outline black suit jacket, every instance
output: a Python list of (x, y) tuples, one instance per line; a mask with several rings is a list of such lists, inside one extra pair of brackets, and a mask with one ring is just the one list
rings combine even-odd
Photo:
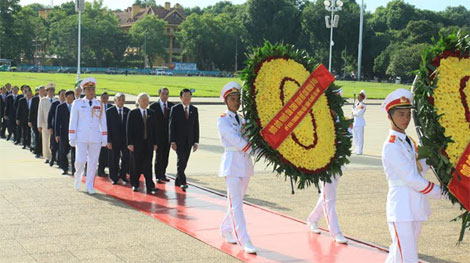
[(37, 128), (38, 107), (39, 106), (40, 98), (39, 96), (34, 96), (32, 99), (31, 105), (29, 113), (29, 122), (31, 122), (33, 127), (35, 127)]
[(161, 108), (160, 104), (160, 100), (151, 104), (149, 108), (156, 112), (157, 128), (157, 145), (160, 147), (166, 144), (169, 144), (169, 118), (171, 110), (171, 109), (175, 104), (167, 101), (167, 105), (168, 115), (165, 117), (164, 113)]
[(16, 109), (17, 111), (16, 103), (16, 99), (19, 95), (15, 98), (13, 94), (9, 94), (11, 95), (8, 95), (6, 101), (5, 116), (6, 116), (11, 120), (16, 120)]
[(3, 97), (0, 93), (0, 118), (1, 120), (4, 116), (5, 114), (6, 102), (6, 98), (7, 98), (6, 96), (4, 100)]
[(67, 103), (63, 103), (59, 105), (58, 104), (55, 115), (54, 128), (54, 132), (55, 136), (60, 136), (60, 140), (63, 141), (63, 140), (68, 141), (69, 122), (70, 118), (70, 114)]
[(62, 103), (58, 100), (52, 103), (50, 109), (48, 113), (47, 126), (48, 129), (54, 129), (54, 123), (56, 114), (57, 106)]
[(16, 120), (18, 120), (20, 121), (20, 125), (27, 125), (28, 121), (29, 113), (29, 111), (27, 103), (27, 99), (24, 97), (19, 100), (16, 116)]
[(123, 107), (122, 112), (123, 117), (122, 122), (119, 116), (119, 114), (116, 106), (108, 108), (106, 112), (107, 123), (108, 135), (108, 143), (112, 143), (113, 147), (117, 147), (126, 146), (126, 138), (127, 138), (126, 134), (127, 121), (128, 115), (130, 110), (126, 107)]
[[(127, 124), (127, 145), (134, 145), (135, 148), (140, 148), (144, 147), (144, 126), (143, 117), (139, 107), (130, 111), (128, 115)], [(156, 116), (154, 111), (150, 109), (147, 109), (147, 134), (148, 144), (156, 145), (156, 120), (155, 118)]]
[(187, 120), (186, 118), (183, 104), (179, 104), (172, 107), (170, 114), (169, 126), (170, 142), (176, 142), (177, 145), (191, 146), (196, 143), (199, 143), (199, 129), (198, 112), (197, 108), (191, 105), (189, 107), (189, 117)]

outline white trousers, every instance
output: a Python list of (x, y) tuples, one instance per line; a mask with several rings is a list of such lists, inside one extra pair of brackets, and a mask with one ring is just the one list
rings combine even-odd
[(353, 139), (355, 147), (354, 153), (358, 154), (362, 154), (363, 152), (364, 134), (364, 126), (354, 126), (353, 129)]
[(339, 178), (338, 174), (335, 178), (331, 178), (332, 182), (328, 183), (320, 182), (320, 190), (321, 188), (320, 196), (318, 200), (316, 205), (309, 216), (306, 222), (311, 223), (318, 222), (324, 213), (330, 234), (334, 236), (341, 232), (338, 221), (336, 210), (336, 191)]
[[(52, 156), (50, 146), (50, 137), (51, 135), (48, 129), (47, 128), (43, 128), (41, 133), (42, 139), (42, 146), (43, 158), (48, 160), (50, 161)], [(42, 127), (48, 127), (46, 126), (48, 125), (44, 126)]]
[(243, 210), (243, 200), (248, 184), (250, 180), (250, 177), (235, 177), (229, 176), (225, 177), (227, 186), (228, 199), (227, 197), (228, 207), (227, 212), (223, 220), (220, 230), (223, 233), (234, 232), (237, 242), (241, 245), (250, 240), (250, 238), (247, 232), (245, 218)]
[(75, 163), (75, 186), (79, 186), (85, 171), (85, 164), (87, 164), (86, 179), (86, 189), (89, 190), (94, 189), (94, 180), (99, 156), (101, 148), (101, 143), (85, 143), (77, 142), (76, 148)]
[(389, 253), (385, 263), (416, 263), (419, 261), (417, 248), (418, 240), (420, 234), (422, 222), (420, 221), (411, 221), (409, 222), (389, 222), (388, 225), (392, 240), (392, 243), (389, 247)]

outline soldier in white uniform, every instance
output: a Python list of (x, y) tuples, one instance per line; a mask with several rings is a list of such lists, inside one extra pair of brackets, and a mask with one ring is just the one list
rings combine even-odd
[(355, 148), (354, 151), (355, 154), (362, 155), (363, 151), (364, 135), (364, 129), (365, 123), (364, 114), (366, 110), (366, 105), (364, 102), (366, 95), (364, 90), (361, 90), (359, 94), (358, 95), (358, 101), (354, 106), (352, 112), (354, 118), (353, 129), (353, 140)]
[(246, 228), (246, 223), (243, 208), (243, 199), (250, 179), (254, 172), (253, 164), (250, 153), (252, 149), (250, 144), (243, 134), (244, 119), (237, 114), (240, 104), (240, 85), (235, 82), (229, 82), (222, 90), (220, 98), (226, 103), (228, 110), (219, 117), (217, 122), (220, 138), (225, 150), (222, 159), (219, 172), (219, 177), (225, 177), (227, 187), (228, 201), (228, 208), (220, 229), (222, 235), (228, 243), (234, 244), (238, 243), (248, 253), (256, 253), (256, 249), (252, 244)]
[[(316, 234), (320, 234), (321, 232), (318, 226), (318, 222), (324, 214), (326, 221), (330, 234), (334, 239), (336, 243), (346, 244), (348, 241), (344, 236), (341, 231), (339, 225), (338, 218), (336, 210), (337, 188), (338, 182), (341, 175), (338, 174), (331, 178), (331, 183), (325, 182), (320, 182), (320, 188), (321, 192), (316, 205), (312, 211), (307, 219), (307, 224), (310, 230)], [(335, 92), (338, 96), (342, 96), (342, 90), (341, 88)]]
[(390, 263), (395, 262), (418, 262), (418, 250), (417, 246), (422, 222), (428, 219), (430, 212), (430, 208), (427, 197), (438, 199), (442, 198), (441, 188), (423, 177), (425, 173), (429, 168), (424, 159), (420, 160), (417, 159), (417, 145), (405, 132), (411, 119), (411, 107), (412, 95), (408, 90), (402, 89), (398, 89), (388, 95), (383, 103), (382, 108), (388, 115), (388, 119), (390, 120), (391, 128), (389, 135), (383, 145), (382, 160), (389, 187), (386, 209), (387, 213), (387, 220), (392, 240), (386, 262)]
[(79, 191), (82, 177), (85, 171), (85, 164), (87, 164), (86, 179), (86, 189), (89, 194), (94, 194), (94, 179), (99, 155), (102, 146), (106, 146), (107, 142), (107, 131), (106, 116), (103, 105), (99, 101), (95, 99), (95, 90), (96, 80), (93, 78), (86, 78), (79, 84), (85, 93), (85, 97), (74, 101), (72, 107), (70, 115), (69, 134), (69, 141), (71, 146), (76, 148), (76, 152), (75, 167), (76, 171), (75, 176), (75, 189)]
[(55, 83), (49, 83), (46, 88), (47, 95), (40, 100), (38, 108), (38, 113), (37, 120), (38, 130), (41, 134), (42, 138), (42, 148), (43, 156), (46, 160), (44, 161), (48, 164), (52, 157), (50, 146), (50, 139), (51, 133), (48, 128), (48, 116), (52, 103), (56, 101), (55, 94)]

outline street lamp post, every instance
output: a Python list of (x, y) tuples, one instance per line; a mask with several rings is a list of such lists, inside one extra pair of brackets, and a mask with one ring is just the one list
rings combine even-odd
[(329, 57), (329, 70), (331, 73), (332, 57), (332, 49), (334, 44), (333, 39), (333, 29), (338, 27), (339, 17), (339, 15), (334, 15), (334, 13), (341, 10), (344, 3), (340, 0), (325, 0), (324, 3), (325, 9), (330, 12), (331, 12), (331, 16), (325, 16), (326, 27), (331, 29), (330, 30), (330, 36)]
[(364, 0), (362, 0), (361, 6), (360, 17), (360, 22), (359, 37), (358, 56), (358, 61), (357, 80), (360, 81), (361, 79), (361, 65), (362, 61), (363, 37), (363, 22), (364, 4)]
[(84, 11), (85, 7), (85, 0), (76, 0), (76, 11), (78, 11), (78, 45), (77, 64), (77, 80), (78, 82), (81, 78), (81, 71), (80, 67), (81, 61), (81, 12)]

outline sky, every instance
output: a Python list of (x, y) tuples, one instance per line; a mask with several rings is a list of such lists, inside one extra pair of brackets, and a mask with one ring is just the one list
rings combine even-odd
[[(470, 0), (405, 0), (405, 2), (410, 3), (420, 9), (426, 9), (436, 11), (442, 11), (448, 6), (455, 6), (462, 5), (469, 9), (470, 9)], [(195, 7), (193, 6), (205, 7), (214, 4), (220, 0), (156, 0), (157, 4), (162, 5), (166, 2), (170, 2), (172, 6), (176, 3), (178, 3), (186, 7)], [(111, 9), (124, 9), (133, 4), (134, 0), (104, 0), (104, 5)], [(374, 11), (379, 6), (384, 6), (391, 0), (363, 0), (367, 11)], [(27, 5), (33, 3), (40, 3), (46, 5), (51, 5), (51, 3), (58, 5), (71, 0), (20, 0), (20, 5)], [(239, 4), (246, 2), (246, 0), (231, 0), (232, 3)], [(355, 0), (360, 4), (361, 0)], [(349, 0), (342, 0), (345, 2)]]

